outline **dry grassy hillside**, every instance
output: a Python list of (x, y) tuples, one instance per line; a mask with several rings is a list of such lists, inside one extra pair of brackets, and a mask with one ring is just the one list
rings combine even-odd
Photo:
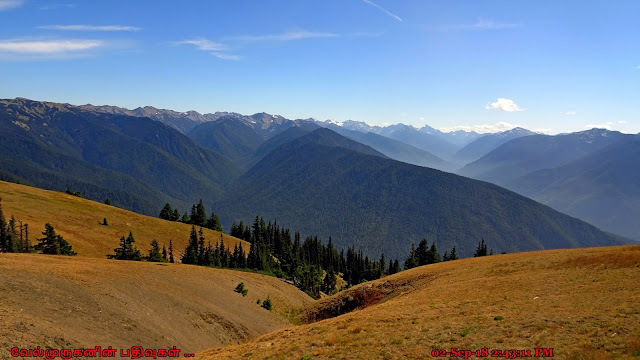
[[(178, 264), (166, 264), (30, 254), (0, 254), (0, 359), (8, 359), (10, 348), (92, 348), (96, 346), (122, 348), (140, 345), (146, 348), (168, 348), (175, 346), (186, 352), (192, 352), (215, 346), (240, 343), (256, 336), (290, 325), (288, 318), (313, 300), (296, 288), (276, 278), (252, 273), (208, 268)], [(256, 299), (273, 299), (274, 308), (270, 312), (256, 304)], [(233, 291), (239, 282), (244, 282), (248, 291), (246, 298)]]
[(553, 348), (554, 357), (580, 359), (635, 358), (640, 355), (640, 246), (626, 246), (533, 252), (465, 259), (421, 267), (379, 280), (361, 285), (312, 305), (301, 316), (308, 321), (336, 315), (359, 306), (365, 308), (309, 324), (268, 334), (246, 344), (208, 350), (198, 355), (203, 359), (431, 359), (433, 349), (509, 349), (532, 350), (537, 347)]
[[(16, 219), (29, 224), (30, 239), (33, 244), (37, 243), (36, 239), (42, 237), (45, 223), (53, 225), (57, 233), (69, 241), (79, 256), (84, 256), (104, 258), (118, 246), (120, 237), (132, 231), (138, 248), (145, 255), (153, 238), (162, 245), (169, 246), (169, 240), (173, 240), (174, 254), (177, 261), (186, 247), (191, 229), (190, 225), (168, 221), (135, 213), (63, 193), (0, 181), (0, 195), (5, 216), (9, 218), (13, 215)], [(215, 244), (220, 240), (220, 232), (203, 229), (205, 238)], [(233, 250), (233, 246), (241, 240), (223, 234), (225, 244)], [(245, 252), (249, 251), (249, 244), (242, 241)], [(109, 226), (100, 225), (105, 217)]]

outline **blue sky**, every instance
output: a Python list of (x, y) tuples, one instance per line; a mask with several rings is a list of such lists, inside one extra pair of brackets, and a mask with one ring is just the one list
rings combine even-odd
[(595, 126), (636, 133), (640, 131), (640, 0), (610, 1), (534, 0), (528, 1), (386, 0), (152, 1), (120, 0), (64, 1), (0, 0), (0, 98), (23, 97), (76, 104), (114, 105), (132, 108), (149, 105), (181, 111), (194, 110), (201, 112), (229, 111), (250, 114), (262, 111), (291, 118), (350, 119), (378, 125), (402, 122), (419, 127), (426, 124), (443, 129), (503, 130), (515, 126), (552, 133), (582, 130)]

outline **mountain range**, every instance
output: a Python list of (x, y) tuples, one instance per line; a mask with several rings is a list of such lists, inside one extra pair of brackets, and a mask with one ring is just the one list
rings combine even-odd
[(592, 129), (585, 131), (554, 136), (533, 135), (510, 140), (476, 161), (469, 164), (460, 170), (460, 174), (500, 185), (548, 205), (556, 209), (594, 224), (605, 230), (640, 240), (640, 228), (635, 220), (640, 216), (640, 209), (638, 197), (640, 191), (638, 146), (639, 136), (601, 129)]
[[(0, 100), (0, 178), (62, 191), (67, 188), (82, 192), (85, 197), (100, 201), (108, 197), (115, 205), (154, 216), (167, 201), (182, 210), (201, 199), (219, 215), (226, 229), (234, 221), (250, 221), (258, 214), (304, 233), (332, 239), (339, 248), (354, 245), (371, 255), (405, 256), (411, 244), (425, 238), (436, 242), (441, 249), (449, 249), (455, 245), (462, 255), (471, 255), (481, 237), (496, 251), (517, 251), (551, 248), (618, 244), (626, 241), (503, 188), (434, 169), (454, 170), (456, 166), (425, 149), (447, 142), (446, 152), (451, 158), (465, 141), (478, 141), (484, 138), (469, 133), (468, 139), (455, 145), (428, 128), (418, 129), (404, 125), (375, 128), (376, 132), (364, 132), (365, 126), (354, 122), (342, 126), (310, 120), (292, 120), (264, 113), (248, 116), (232, 113), (198, 114), (194, 112), (181, 113), (147, 107), (131, 110), (113, 107), (77, 106), (19, 99)], [(523, 131), (515, 131), (525, 139), (538, 137)], [(497, 149), (476, 161), (481, 163)]]

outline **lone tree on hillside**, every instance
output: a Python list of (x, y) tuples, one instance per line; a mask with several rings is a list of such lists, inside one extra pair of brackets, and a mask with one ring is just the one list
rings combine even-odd
[(45, 231), (42, 233), (44, 237), (37, 240), (41, 241), (33, 248), (38, 251), (42, 251), (43, 254), (62, 255), (66, 255), (71, 256), (78, 255), (72, 250), (72, 246), (60, 235), (57, 235), (54, 230), (53, 226), (48, 223), (45, 226)]
[(165, 261), (160, 250), (158, 242), (155, 239), (151, 241), (150, 246), (151, 244), (151, 249), (149, 250), (149, 254), (147, 258), (148, 261), (153, 262), (161, 262)]

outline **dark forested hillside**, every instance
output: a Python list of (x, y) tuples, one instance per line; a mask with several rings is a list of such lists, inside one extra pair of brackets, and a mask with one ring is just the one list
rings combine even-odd
[(324, 124), (324, 126), (348, 138), (371, 147), (393, 159), (415, 165), (433, 168), (445, 171), (451, 171), (455, 168), (453, 165), (432, 154), (425, 150), (417, 148), (400, 141), (370, 132), (365, 132), (347, 129), (338, 125), (330, 124)]
[(640, 168), (640, 137), (636, 136), (634, 138), (615, 144), (560, 167), (542, 170), (523, 176), (508, 184), (509, 188), (561, 211), (589, 222), (605, 230), (640, 240)]
[(198, 125), (187, 133), (190, 137), (203, 146), (223, 155), (235, 162), (237, 166), (245, 169), (256, 155), (255, 153), (260, 146), (268, 140), (286, 130), (293, 127), (306, 126), (311, 123), (303, 120), (289, 120), (282, 117), (263, 113), (259, 113), (251, 116), (243, 116), (235, 114), (220, 116), (211, 121)]
[(543, 135), (534, 135), (516, 138), (505, 143), (478, 160), (467, 165), (458, 172), (459, 174), (477, 179), (489, 181), (503, 186), (524, 175), (539, 170), (561, 166), (620, 141), (633, 136), (614, 131), (610, 131), (602, 129), (593, 129), (586, 131), (555, 136)]
[(436, 241), (440, 249), (447, 249), (456, 245), (463, 256), (470, 256), (482, 237), (494, 251), (514, 251), (614, 244), (622, 243), (620, 239), (605, 233), (590, 225), (500, 187), (431, 169), (411, 165), (367, 154), (358, 144), (326, 129), (319, 129), (275, 149), (232, 185), (220, 205), (223, 222), (229, 224), (233, 221), (252, 219), (257, 213), (308, 234), (314, 234), (327, 238), (330, 234), (337, 247), (353, 245), (374, 256), (382, 252), (391, 257), (404, 257), (411, 243), (416, 243), (423, 238)]
[(155, 214), (160, 206), (168, 200), (175, 200), (177, 204), (193, 203), (196, 199), (203, 198), (211, 201), (222, 193), (222, 186), (238, 175), (237, 170), (231, 162), (220, 155), (198, 145), (177, 131), (150, 119), (85, 111), (72, 106), (19, 99), (0, 101), (0, 170), (39, 187), (58, 190), (69, 188), (82, 192), (85, 197), (101, 201), (108, 197), (112, 200), (113, 204), (149, 214)]

